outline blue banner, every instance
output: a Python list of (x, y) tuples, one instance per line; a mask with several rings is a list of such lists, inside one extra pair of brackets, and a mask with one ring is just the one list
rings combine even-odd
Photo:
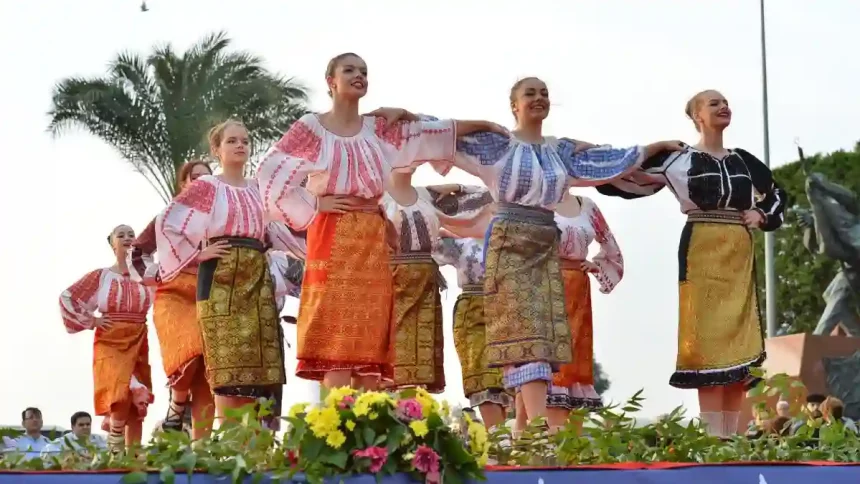
[[(487, 472), (487, 484), (567, 484), (572, 482), (614, 484), (780, 484), (802, 482), (820, 482), (830, 484), (860, 484), (860, 466), (833, 466), (823, 467), (786, 465), (782, 466), (736, 466), (728, 465), (661, 470), (540, 470)], [(0, 484), (120, 484), (122, 474), (14, 473), (0, 473)], [(229, 477), (221, 477), (199, 474), (189, 479), (184, 475), (176, 475), (175, 484), (221, 484), (230, 481)], [(376, 480), (372, 475), (333, 480), (332, 483), (357, 484), (375, 484)], [(406, 476), (395, 476), (382, 480), (384, 484), (409, 484), (413, 482)], [(148, 484), (158, 484), (160, 480), (158, 474), (150, 474)], [(297, 483), (306, 482), (298, 475), (292, 482)], [(272, 483), (272, 479), (263, 479), (261, 483)]]

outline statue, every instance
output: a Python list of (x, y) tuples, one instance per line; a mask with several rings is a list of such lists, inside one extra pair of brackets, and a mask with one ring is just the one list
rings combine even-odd
[(804, 227), (804, 245), (810, 252), (825, 255), (840, 262), (841, 268), (823, 294), (826, 306), (813, 333), (817, 335), (829, 335), (839, 327), (850, 337), (860, 337), (860, 255), (860, 202), (857, 195), (850, 190), (829, 180), (821, 173), (810, 171), (802, 150), (798, 148), (802, 169), (806, 177), (806, 193), (812, 210), (796, 209), (800, 225)]

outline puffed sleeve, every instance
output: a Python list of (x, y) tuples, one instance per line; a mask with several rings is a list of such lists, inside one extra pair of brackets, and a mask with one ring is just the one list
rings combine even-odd
[(592, 186), (601, 185), (623, 176), (638, 167), (644, 160), (645, 149), (641, 146), (636, 146), (625, 148), (615, 148), (609, 145), (596, 146), (568, 139), (559, 139), (556, 148), (558, 153), (565, 166), (569, 179), (569, 184), (573, 186)]
[(600, 244), (600, 251), (592, 260), (599, 270), (595, 276), (600, 286), (600, 291), (606, 294), (610, 293), (622, 279), (624, 272), (624, 263), (622, 253), (612, 232), (602, 213), (594, 202), (589, 200), (589, 219), (595, 231), (595, 240)]
[(756, 209), (762, 213), (764, 221), (759, 228), (764, 231), (773, 231), (779, 228), (784, 220), (784, 213), (788, 198), (787, 193), (775, 183), (772, 171), (754, 155), (742, 149), (735, 149), (737, 153), (741, 155), (749, 171), (752, 183), (756, 191), (762, 198), (756, 202)]
[(98, 291), (100, 286), (103, 269), (98, 269), (87, 274), (61, 293), (60, 300), (60, 310), (62, 319), (67, 332), (73, 334), (88, 329), (92, 329), (95, 316), (95, 312), (98, 308)]
[(456, 138), (456, 123), (452, 120), (438, 120), (429, 116), (421, 116), (420, 121), (400, 121), (386, 127), (387, 121), (383, 118), (375, 118), (375, 134), (381, 141), (381, 145), (389, 165), (395, 169), (430, 162), (436, 171), (445, 171), (450, 163), (454, 156)]
[(682, 152), (661, 152), (646, 159), (639, 168), (606, 184), (595, 186), (596, 190), (603, 195), (629, 199), (640, 198), (656, 194), (666, 186), (665, 168), (671, 160), (679, 156)]
[(489, 180), (485, 179), (489, 174), (488, 170), (504, 159), (511, 147), (512, 141), (510, 137), (494, 132), (477, 132), (457, 139), (456, 150), (453, 165), (472, 175), (482, 179), (485, 183)]
[(432, 256), (439, 266), (450, 265), (456, 267), (463, 251), (461, 239), (449, 237), (441, 237), (435, 245), (432, 252)]
[(310, 225), (317, 213), (317, 197), (302, 185), (310, 173), (327, 170), (326, 161), (320, 155), (323, 139), (303, 120), (311, 114), (295, 122), (279, 141), (267, 151), (257, 169), (256, 175), (267, 214), (272, 220), (283, 222), (296, 230), (304, 230)]
[(201, 250), (201, 245), (207, 237), (207, 231), (215, 202), (216, 192), (215, 182), (207, 177), (202, 177), (196, 180), (174, 199), (156, 219), (157, 254), (159, 262), (159, 276), (162, 281), (170, 281), (184, 268), (195, 260)]

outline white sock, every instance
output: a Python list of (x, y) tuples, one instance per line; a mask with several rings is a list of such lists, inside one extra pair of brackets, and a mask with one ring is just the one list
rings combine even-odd
[(723, 412), (723, 437), (730, 437), (738, 434), (738, 424), (739, 420), (740, 412)]
[(723, 412), (700, 412), (700, 419), (708, 434), (714, 436), (719, 437), (723, 436)]

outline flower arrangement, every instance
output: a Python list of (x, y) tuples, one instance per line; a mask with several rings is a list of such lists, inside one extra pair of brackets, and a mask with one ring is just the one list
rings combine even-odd
[(489, 448), (488, 437), (482, 425), (470, 421), (468, 432), (470, 438), (468, 449), (458, 434), (452, 429), (450, 411), (445, 403), (441, 405), (422, 389), (410, 389), (395, 395), (382, 392), (361, 392), (345, 387), (330, 390), (322, 406), (313, 407), (303, 404), (294, 405), (287, 418), (289, 425), (285, 439), (285, 447), (292, 452), (295, 460), (294, 470), (304, 472), (310, 482), (320, 482), (327, 477), (360, 473), (371, 473), (381, 476), (399, 473), (408, 473), (427, 483), (458, 483), (473, 479), (484, 480), (482, 468), (487, 459)]

